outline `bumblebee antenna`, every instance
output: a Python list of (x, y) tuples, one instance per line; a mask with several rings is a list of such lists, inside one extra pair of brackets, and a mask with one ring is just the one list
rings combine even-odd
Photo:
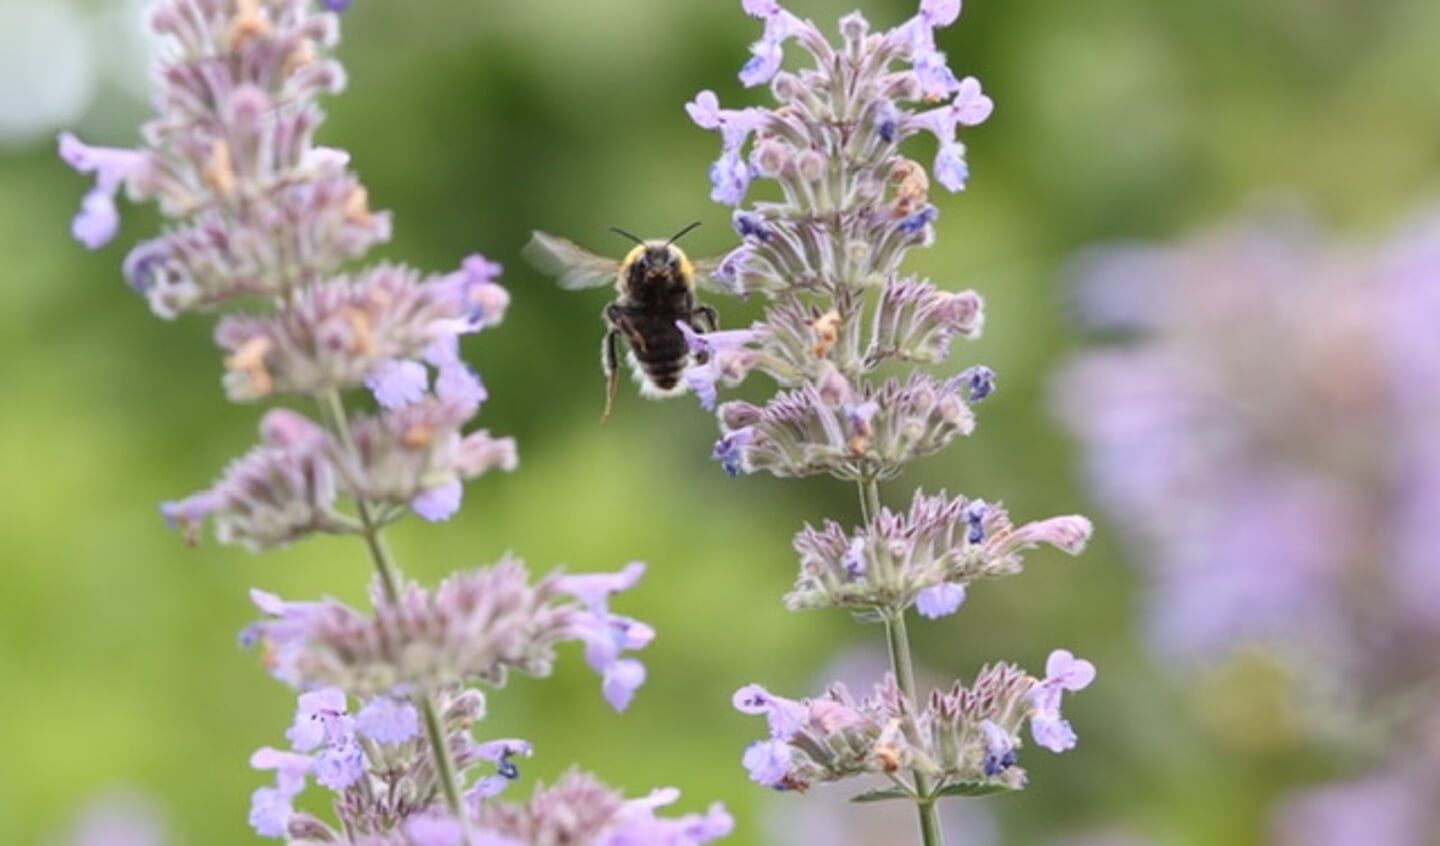
[(701, 221), (695, 221), (678, 232), (667, 241), (667, 247), (683, 236), (701, 225)]
[(613, 232), (631, 240), (638, 244), (644, 244), (643, 240), (624, 230), (613, 226), (608, 228)]

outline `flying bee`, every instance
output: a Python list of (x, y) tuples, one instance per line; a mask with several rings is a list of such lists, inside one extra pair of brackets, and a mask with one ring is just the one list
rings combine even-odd
[(561, 287), (572, 290), (596, 287), (614, 281), (618, 295), (601, 313), (608, 329), (602, 341), (601, 360), (607, 380), (607, 395), (602, 422), (610, 417), (619, 377), (618, 338), (623, 337), (628, 345), (627, 359), (642, 395), (653, 398), (671, 397), (686, 391), (680, 374), (691, 360), (704, 364), (706, 354), (691, 354), (678, 321), (702, 333), (718, 330), (718, 313), (712, 306), (699, 302), (695, 293), (696, 283), (709, 285), (719, 259), (692, 262), (674, 242), (698, 226), (694, 222), (667, 240), (644, 240), (613, 226), (612, 231), (637, 243), (619, 263), (591, 252), (566, 239), (536, 231), (524, 252), (528, 260), (543, 272), (556, 276)]

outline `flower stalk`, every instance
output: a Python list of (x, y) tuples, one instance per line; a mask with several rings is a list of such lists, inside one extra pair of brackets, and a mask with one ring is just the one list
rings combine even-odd
[[(374, 566), (369, 609), (356, 609), (335, 600), (289, 601), (257, 588), (250, 593), (262, 617), (241, 633), (271, 675), (299, 693), (286, 749), (263, 747), (249, 762), (275, 779), (252, 794), (249, 821), (258, 834), (296, 844), (424, 846), (515, 846), (549, 843), (698, 846), (729, 833), (733, 821), (717, 803), (704, 815), (657, 816), (678, 794), (669, 788), (629, 801), (579, 772), (538, 793), (529, 806), (497, 798), (522, 775), (516, 760), (532, 755), (531, 743), (521, 739), (476, 740), (472, 731), (489, 706), (482, 688), (499, 688), (511, 672), (547, 676), (560, 641), (581, 641), (608, 703), (623, 711), (646, 678), (635, 653), (654, 637), (649, 625), (611, 611), (611, 598), (637, 584), (645, 566), (633, 561), (617, 573), (549, 574), (534, 580), (515, 557), (451, 575), (431, 589), (405, 579), (385, 541), (385, 527), (411, 514), (437, 522), (460, 512), (465, 483), (492, 470), (514, 471), (518, 462), (514, 441), (469, 428), (489, 393), (460, 353), (460, 338), (498, 325), (509, 304), (497, 264), (472, 254), (453, 272), (429, 274), (382, 262), (349, 274), (342, 269), (390, 236), (390, 215), (374, 211), (346, 153), (312, 143), (323, 117), (316, 100), (344, 89), (344, 71), (327, 52), (339, 42), (339, 0), (164, 0), (153, 12), (153, 29), (177, 43), (158, 71), (157, 114), (143, 129), (144, 143), (134, 150), (89, 146), (68, 133), (60, 137), (60, 156), (97, 180), (72, 225), (72, 233), (91, 250), (105, 245), (118, 230), (117, 195), (156, 201), (170, 222), (162, 234), (134, 247), (123, 264), (126, 280), (163, 319), (194, 311), (221, 311), (214, 338), (224, 353), (223, 389), (232, 402), (251, 403), (280, 397), (313, 402), (319, 421), (280, 406), (263, 414), (260, 443), (225, 469), (214, 486), (161, 507), (166, 520), (194, 543), (209, 524), (220, 541), (263, 551), (325, 533), (361, 535)], [(294, 800), (313, 783), (334, 794), (333, 823), (296, 809)], [(361, 393), (373, 400), (374, 412), (352, 412)]]
[[(885, 507), (878, 486), (975, 429), (974, 407), (995, 392), (995, 372), (980, 364), (943, 378), (925, 371), (948, 358), (953, 340), (977, 338), (983, 326), (983, 300), (973, 291), (949, 292), (901, 270), (908, 251), (933, 244), (939, 209), (930, 200), (931, 179), (950, 192), (963, 190), (970, 175), (959, 130), (984, 123), (994, 106), (974, 77), (957, 78), (935, 41), (935, 31), (959, 17), (959, 0), (921, 0), (917, 15), (888, 31), (874, 31), (858, 11), (841, 19), (839, 44), (773, 0), (741, 0), (745, 11), (765, 27), (739, 77), (746, 86), (768, 85), (780, 107), (722, 108), (715, 93), (703, 90), (686, 108), (697, 125), (721, 134), (722, 156), (711, 166), (712, 199), (730, 206), (740, 245), (720, 262), (719, 277), (738, 292), (766, 297), (765, 318), (747, 330), (686, 334), (692, 350), (707, 360), (686, 370), (685, 379), (705, 408), (716, 408), (719, 390), (760, 371), (775, 379), (778, 392), (763, 404), (734, 401), (717, 404), (721, 435), (713, 454), (730, 476), (764, 471), (782, 477), (825, 475), (857, 484), (861, 523), (851, 529), (829, 519), (794, 536), (801, 572), (785, 603), (792, 609), (840, 608), (885, 626), (892, 671), (862, 700), (837, 684), (818, 697), (793, 701), (751, 684), (734, 695), (737, 710), (767, 717), (770, 736), (749, 746), (742, 759), (753, 781), (786, 792), (861, 775), (882, 776), (894, 786), (856, 796), (865, 802), (899, 798), (917, 804), (921, 842), (929, 846), (943, 842), (935, 803), (946, 797), (1021, 789), (1018, 733), (1027, 721), (1037, 744), (1058, 752), (1074, 746), (1074, 734), (1059, 713), (1060, 695), (1089, 685), (1095, 668), (1064, 650), (1053, 651), (1042, 679), (1003, 662), (981, 669), (971, 684), (927, 693), (917, 688), (907, 625), (909, 608), (932, 620), (956, 612), (973, 582), (1020, 573), (1023, 551), (1045, 543), (1076, 555), (1091, 535), (1090, 521), (1073, 514), (1016, 526), (997, 502), (916, 491), (908, 512)], [(939, 149), (929, 170), (906, 155), (901, 145), (920, 134), (933, 136)], [(784, 51), (793, 42), (813, 61), (797, 71), (784, 70)], [(780, 199), (746, 202), (752, 183), (772, 181)], [(898, 366), (904, 375), (880, 377), (878, 368)]]

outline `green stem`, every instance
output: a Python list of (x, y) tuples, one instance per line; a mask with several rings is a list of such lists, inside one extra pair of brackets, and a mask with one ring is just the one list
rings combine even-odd
[[(888, 609), (884, 615), (885, 628), (892, 668), (898, 688), (914, 709), (919, 707), (909, 640), (905, 619), (905, 609)], [(943, 836), (934, 802), (934, 787), (928, 775), (917, 769), (912, 773), (923, 846), (943, 846)], [(880, 503), (878, 484), (873, 478), (859, 482), (861, 510), (865, 520), (869, 523), (879, 511)], [(913, 736), (913, 723), (906, 723), (907, 738), (912, 742), (918, 742), (919, 738)]]
[[(440, 713), (434, 699), (428, 691), (421, 689), (413, 697), (423, 717), (437, 778), (451, 814), (462, 823), (465, 833), (465, 843), (471, 842), (469, 823), (461, 797), (459, 776), (445, 735)], [(358, 495), (353, 499), (370, 555), (387, 601), (392, 605), (398, 605), (400, 598), (400, 582), (399, 569), (383, 535), (383, 526), (373, 518), (370, 505)], [(343, 402), (338, 392), (332, 390), (325, 394), (322, 409), (347, 454), (357, 461), (359, 456)]]
[[(897, 684), (905, 698), (914, 707), (919, 707), (915, 694), (914, 673), (905, 621), (904, 610), (885, 615), (885, 625), (892, 666), (895, 673)], [(943, 846), (943, 836), (934, 802), (934, 786), (927, 775), (917, 769), (913, 773), (915, 793), (918, 797), (918, 810), (922, 841), (925, 846)]]

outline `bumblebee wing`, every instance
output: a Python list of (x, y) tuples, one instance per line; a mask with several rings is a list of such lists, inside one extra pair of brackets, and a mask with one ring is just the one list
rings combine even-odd
[(728, 253), (697, 260), (692, 260), (691, 264), (696, 285), (704, 288), (709, 291), (734, 295), (737, 289), (715, 278), (715, 274)]
[(615, 283), (619, 263), (611, 259), (597, 255), (564, 238), (535, 230), (523, 251), (525, 258), (537, 269), (556, 278), (561, 287), (570, 290), (590, 288)]

